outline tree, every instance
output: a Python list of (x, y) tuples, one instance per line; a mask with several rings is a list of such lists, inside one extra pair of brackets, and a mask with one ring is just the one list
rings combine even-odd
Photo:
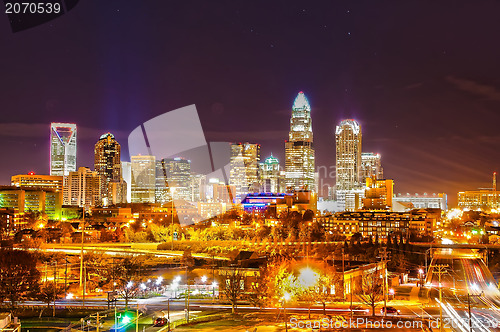
[(373, 272), (365, 274), (362, 277), (361, 294), (358, 295), (359, 299), (364, 303), (372, 308), (372, 315), (375, 316), (375, 309), (379, 302), (383, 300), (383, 280), (380, 276), (382, 275), (378, 269)]
[(250, 288), (250, 292), (248, 295), (248, 299), (253, 305), (262, 309), (264, 306), (268, 297), (268, 272), (269, 272), (267, 267), (261, 267), (255, 281), (251, 283)]
[(302, 288), (299, 294), (299, 299), (307, 303), (308, 307), (308, 319), (312, 319), (311, 318), (310, 314), (311, 304), (315, 302), (317, 293), (316, 293), (314, 285), (310, 287), (306, 287)]
[(125, 304), (127, 310), (128, 308), (128, 304), (130, 299), (134, 297), (139, 293), (138, 282), (136, 281), (131, 280), (127, 282), (123, 281), (122, 281), (120, 286), (117, 291), (118, 295), (122, 297), (125, 301)]
[(313, 221), (313, 219), (315, 215), (314, 211), (307, 209), (304, 213), (302, 217), (302, 218), (304, 222), (308, 222)]
[(230, 302), (232, 306), (232, 313), (234, 314), (236, 313), (237, 303), (243, 296), (244, 287), (242, 287), (242, 283), (244, 286), (244, 275), (237, 269), (233, 268), (225, 271), (221, 274), (222, 279), (221, 282), (221, 287), (224, 294)]
[(315, 289), (315, 299), (323, 305), (323, 314), (326, 315), (326, 303), (334, 301), (341, 301), (343, 298), (343, 292), (344, 292), (342, 284), (343, 280), (341, 273), (337, 273), (333, 271), (326, 271), (325, 273), (321, 274), (317, 281), (317, 285)]
[(56, 300), (62, 298), (65, 292), (64, 287), (58, 287), (52, 282), (45, 282), (40, 289), (40, 291), (38, 295), (38, 300), (39, 300), (47, 304), (48, 309), (50, 305), (50, 304), (54, 302)]
[(34, 255), (26, 251), (12, 250), (4, 250), (0, 250), (0, 299), (7, 299), (13, 308), (19, 300), (20, 301), (32, 298), (38, 293), (40, 274), (36, 267), (36, 259)]

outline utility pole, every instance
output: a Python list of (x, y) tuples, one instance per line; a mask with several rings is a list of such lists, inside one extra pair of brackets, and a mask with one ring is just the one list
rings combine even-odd
[(351, 317), (351, 322), (353, 318), (353, 297), (354, 287), (352, 276), (350, 279), (350, 301)]
[(83, 209), (83, 219), (81, 224), (82, 224), (81, 244), (80, 263), (80, 288), (82, 288), (83, 280), (83, 265), (84, 257), (83, 259), (84, 249), (84, 239), (85, 223), (85, 219), (84, 221), (85, 215), (85, 206)]
[[(467, 295), (468, 301), (468, 308), (469, 322), (469, 326), (470, 332), (473, 332), (473, 326), (471, 312), (471, 304), (470, 300), (471, 294), (470, 296), (469, 290)], [(480, 297), (483, 293), (483, 291), (477, 295), (471, 295), (474, 297)]]
[(65, 297), (67, 297), (67, 278), (68, 264), (68, 260), (66, 256), (65, 258), (65, 287), (64, 289), (65, 293)]
[[(90, 318), (96, 318), (96, 332), (99, 332), (100, 330), (100, 319), (103, 318), (107, 317), (107, 315), (106, 315), (101, 316), (98, 311), (96, 315), (96, 316), (90, 315)], [(115, 326), (115, 331), (116, 329), (116, 324)]]
[(84, 262), (83, 270), (84, 268), (83, 283), (83, 291), (82, 295), (84, 296), (82, 296), (83, 302), (83, 307), (85, 307), (86, 284), (86, 266)]
[(55, 309), (56, 299), (57, 281), (56, 274), (57, 266), (57, 262), (56, 260), (54, 267), (54, 283), (53, 300), (53, 317), (55, 317)]
[(443, 326), (442, 305), (442, 289), (441, 278), (444, 273), (447, 273), (447, 269), (448, 265), (444, 264), (436, 264), (438, 265), (429, 266), (433, 268), (433, 273), (434, 273), (438, 274), (439, 290), (440, 313), (440, 331), (442, 332), (443, 330)]
[(384, 316), (388, 315), (387, 314), (388, 290), (387, 275), (387, 249), (388, 248), (384, 247), (382, 249), (382, 255), (383, 255), (382, 259), (384, 271), (383, 289), (384, 295)]
[[(342, 285), (343, 297), (343, 301), (345, 298), (345, 267), (344, 252), (344, 248), (342, 248)], [(351, 313), (352, 311), (352, 302), (351, 304)]]
[(469, 326), (470, 332), (473, 332), (472, 325), (471, 307), (470, 300), (470, 295), (468, 292), (467, 296), (468, 300), (468, 306), (469, 322)]
[(189, 322), (189, 291), (190, 291), (189, 287), (188, 270), (188, 266), (186, 263), (186, 284), (187, 288), (186, 289), (185, 303), (186, 313), (186, 320), (188, 324)]

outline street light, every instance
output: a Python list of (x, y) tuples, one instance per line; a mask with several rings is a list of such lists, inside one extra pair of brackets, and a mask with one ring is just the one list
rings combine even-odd
[(282, 299), (282, 304), (284, 312), (285, 327), (285, 331), (287, 332), (288, 330), (287, 322), (286, 309), (286, 302), (290, 300), (291, 299), (291, 295), (287, 292), (284, 292)]
[(305, 287), (310, 287), (316, 284), (317, 281), (319, 276), (317, 272), (313, 270), (309, 267), (307, 267), (300, 270), (300, 274), (298, 279), (301, 285)]

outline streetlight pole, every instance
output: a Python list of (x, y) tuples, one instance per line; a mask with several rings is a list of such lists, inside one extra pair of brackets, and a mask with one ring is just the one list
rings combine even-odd
[(170, 297), (168, 297), (167, 300), (167, 314), (168, 328), (168, 332), (170, 332)]
[(284, 300), (283, 303), (284, 314), (285, 326), (285, 332), (289, 331), (288, 330), (287, 321), (286, 306), (286, 300)]

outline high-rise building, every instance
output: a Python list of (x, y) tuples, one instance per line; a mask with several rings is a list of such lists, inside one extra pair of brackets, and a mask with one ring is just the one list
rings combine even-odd
[(126, 202), (130, 203), (131, 201), (131, 185), (132, 181), (131, 162), (126, 161), (122, 161), (121, 163), (122, 175), (123, 179), (126, 184)]
[(156, 170), (156, 160), (155, 156), (147, 155), (143, 156), (140, 155), (131, 157), (131, 203), (155, 203)]
[(228, 185), (222, 181), (216, 178), (210, 178), (206, 184), (206, 202), (211, 202), (224, 203), (231, 204), (232, 199), (235, 194), (235, 189), (233, 185)]
[(263, 163), (260, 164), (261, 186), (261, 191), (271, 193), (279, 193), (284, 192), (284, 180), (281, 176), (281, 168), (278, 159), (271, 154), (271, 156), (265, 159)]
[(169, 192), (171, 196), (173, 195), (174, 200), (181, 199), (185, 200), (190, 201), (191, 197), (191, 191), (190, 187), (191, 183), (191, 161), (181, 158), (168, 158), (161, 161), (164, 174), (168, 186)]
[(384, 179), (382, 164), (381, 166), (381, 155), (377, 153), (369, 152), (361, 152), (361, 184), (365, 184), (367, 178)]
[(193, 202), (198, 202), (205, 201), (207, 176), (203, 174), (193, 173), (191, 175), (191, 182), (190, 186), (191, 190), (191, 199), (189, 199)]
[(336, 138), (336, 196), (341, 205), (345, 204), (346, 194), (352, 191), (358, 191), (362, 188), (361, 179), (361, 137), (362, 139), (361, 129), (358, 123), (352, 119), (342, 120), (336, 128), (335, 136)]
[(101, 197), (101, 187), (102, 178), (98, 173), (85, 167), (81, 167), (75, 172), (71, 172), (66, 176), (64, 177), (63, 194), (63, 204), (83, 207), (88, 211), (94, 206), (98, 206), (102, 204)]
[(230, 162), (230, 185), (234, 185), (235, 189), (236, 197), (234, 198), (236, 202), (240, 202), (244, 197), (244, 196), (250, 192), (258, 192), (260, 188), (259, 183), (259, 176), (258, 176), (260, 156), (260, 144), (253, 144), (246, 142), (248, 143), (231, 143)]
[(363, 209), (368, 210), (387, 210), (392, 211), (393, 187), (393, 180), (389, 179), (376, 179), (374, 175), (374, 177), (366, 179), (365, 197), (363, 200)]
[(162, 160), (156, 160), (155, 163), (155, 203), (163, 205), (171, 201), (171, 197), (170, 192), (163, 165)]
[(315, 179), (314, 175), (315, 169), (315, 157), (313, 143), (313, 138), (311, 112), (311, 107), (304, 93), (301, 91), (297, 96), (292, 107), (292, 115), (290, 121), (290, 127), (289, 138), (285, 143), (285, 181), (287, 191), (302, 190), (315, 190)]
[(120, 158), (121, 154), (121, 148), (119, 144), (111, 133), (107, 133), (102, 135), (95, 145), (94, 152), (95, 156), (94, 167), (95, 171), (102, 177), (101, 186), (102, 186), (101, 190), (103, 205), (116, 204), (126, 202), (126, 183), (124, 183), (122, 176), (122, 171)]
[(63, 176), (39, 175), (32, 172), (25, 174), (15, 175), (11, 177), (11, 182), (12, 186), (21, 187), (32, 188), (36, 188), (44, 190), (47, 189), (52, 189), (58, 192), (63, 192)]
[(50, 175), (61, 176), (65, 176), (72, 172), (76, 171), (77, 135), (77, 131), (76, 124), (64, 123), (51, 123), (50, 136)]

